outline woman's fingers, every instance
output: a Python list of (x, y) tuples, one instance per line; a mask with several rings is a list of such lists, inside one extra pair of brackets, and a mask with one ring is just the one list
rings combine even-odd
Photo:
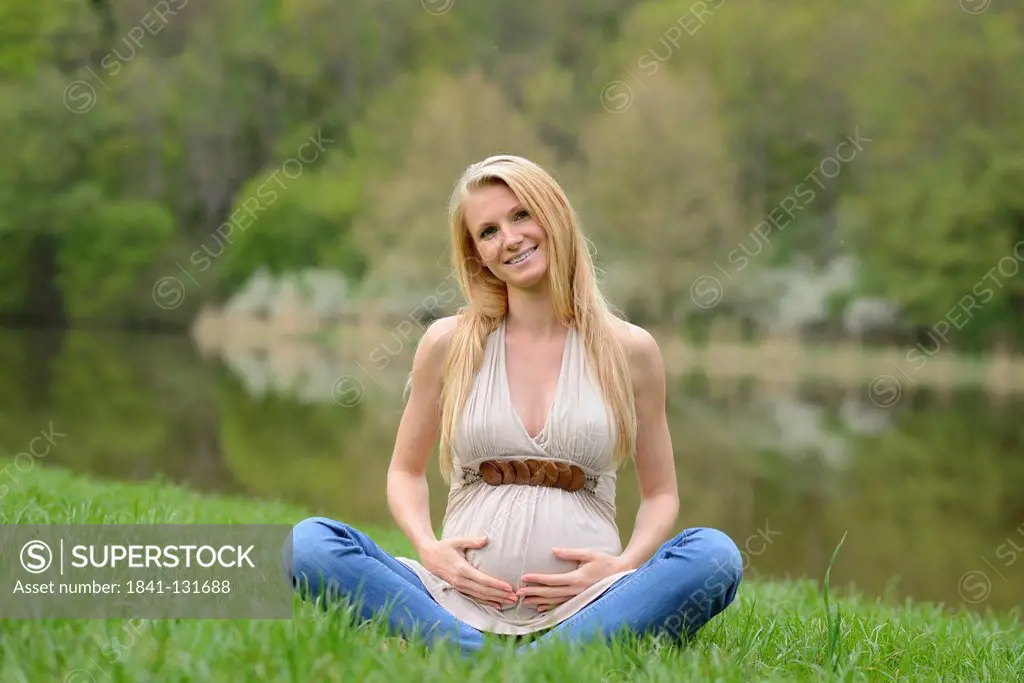
[(497, 602), (505, 604), (512, 604), (517, 600), (508, 594), (494, 589), (483, 586), (469, 580), (465, 580), (461, 585), (456, 587), (459, 591), (479, 599), (491, 602)]
[(446, 580), (460, 592), (497, 607), (513, 604), (519, 600), (512, 586), (506, 582), (491, 576), (473, 566), (466, 558), (465, 551), (485, 546), (488, 542), (487, 537), (459, 537), (446, 539), (445, 543), (453, 550), (456, 557), (451, 558), (455, 576)]
[(529, 602), (536, 604), (550, 598), (565, 597), (571, 597), (579, 593), (579, 589), (571, 585), (558, 585), (556, 586), (523, 586), (517, 591), (518, 595), (526, 597)]
[(484, 587), (490, 588), (505, 596), (515, 598), (514, 591), (511, 585), (487, 574), (474, 567), (467, 562), (464, 571), (464, 575), (469, 579)]
[(488, 540), (486, 537), (459, 537), (448, 539), (448, 542), (454, 547), (458, 549), (471, 549), (480, 548), (487, 544)]
[(550, 610), (558, 605), (568, 601), (569, 598), (563, 598), (540, 604), (537, 608), (538, 611), (543, 612)]
[(544, 605), (550, 606), (555, 604), (559, 604), (568, 600), (576, 596), (562, 596), (556, 598), (552, 597), (528, 599), (524, 600), (522, 604), (536, 607)]
[(481, 600), (490, 601), (501, 601), (511, 604), (518, 599), (512, 593), (482, 585), (465, 575), (459, 576), (450, 574), (442, 569), (433, 573), (460, 592)]
[(503, 597), (497, 597), (490, 594), (485, 590), (468, 586), (459, 590), (460, 592), (478, 601), (483, 602), (499, 609), (515, 604), (515, 601), (510, 601)]
[(524, 604), (536, 604), (538, 611), (542, 612), (550, 610), (558, 605), (566, 602), (575, 596), (561, 596), (563, 597), (547, 598), (535, 598), (536, 602), (524, 600)]
[(520, 578), (523, 582), (544, 584), (550, 586), (562, 586), (574, 584), (580, 576), (579, 569), (559, 574), (525, 574)]
[(572, 595), (564, 595), (562, 596), (551, 596), (527, 598), (523, 600), (523, 604), (537, 606), (559, 604), (567, 601), (576, 596)]
[(580, 562), (588, 562), (593, 561), (598, 554), (589, 549), (581, 548), (553, 548), (553, 554), (562, 559)]
[(519, 599), (509, 586), (507, 590), (480, 582), (482, 578), (501, 585), (502, 583), (467, 564), (462, 570), (461, 575), (457, 581), (452, 584), (461, 592), (486, 601), (512, 604)]

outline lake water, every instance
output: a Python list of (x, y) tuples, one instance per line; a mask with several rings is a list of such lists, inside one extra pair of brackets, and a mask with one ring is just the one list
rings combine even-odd
[[(907, 395), (889, 409), (870, 403), (866, 387), (812, 383), (797, 387), (772, 386), (754, 381), (718, 381), (695, 375), (670, 380), (668, 403), (681, 500), (678, 528), (712, 525), (729, 533), (744, 552), (748, 577), (823, 577), (836, 544), (847, 534), (832, 574), (832, 584), (850, 585), (867, 594), (941, 601), (955, 608), (1004, 611), (1024, 603), (1024, 396), (990, 396), (980, 389)], [(395, 349), (384, 364), (346, 363), (311, 345), (271, 353), (235, 353), (226, 358), (201, 357), (189, 338), (77, 331), (63, 334), (0, 330), (1, 392), (0, 449), (10, 456), (25, 449), (31, 438), (51, 427), (65, 435), (45, 459), (95, 477), (130, 480), (164, 477), (204, 491), (230, 492), (267, 500), (286, 500), (357, 525), (390, 523), (384, 496), (386, 470), (402, 408), (401, 393), (413, 349)], [(639, 501), (634, 471), (628, 466), (619, 477), (618, 516), (624, 544), (628, 540)], [(430, 475), (433, 522), (439, 527), (446, 498), (434, 459)]]

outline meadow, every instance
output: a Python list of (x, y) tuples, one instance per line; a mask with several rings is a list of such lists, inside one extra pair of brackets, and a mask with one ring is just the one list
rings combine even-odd
[[(954, 612), (940, 605), (869, 599), (851, 590), (829, 590), (826, 575), (820, 581), (782, 582), (745, 579), (733, 606), (709, 624), (691, 643), (680, 647), (653, 639), (588, 646), (576, 651), (557, 645), (530, 656), (516, 652), (513, 643), (493, 639), (484, 655), (469, 661), (444, 648), (428, 651), (418, 642), (400, 643), (387, 637), (378, 624), (354, 625), (343, 608), (322, 612), (296, 601), (292, 620), (209, 620), (175, 619), (131, 620), (6, 619), (0, 622), (0, 681), (7, 683), (43, 683), (234, 681), (239, 683), (281, 681), (578, 681), (672, 681), (829, 680), (852, 681), (940, 680), (999, 681), (1024, 680), (1024, 636), (1020, 616)], [(205, 495), (161, 481), (116, 483), (87, 479), (60, 468), (38, 466), (8, 487), (2, 510), (7, 524), (294, 523), (308, 514), (303, 508), (278, 502)], [(391, 553), (412, 552), (402, 535), (391, 528), (366, 529)], [(832, 557), (835, 565), (843, 563), (843, 547)]]

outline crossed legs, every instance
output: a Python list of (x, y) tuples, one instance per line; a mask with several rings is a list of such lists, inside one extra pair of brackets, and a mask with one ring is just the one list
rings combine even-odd
[(414, 572), (380, 548), (369, 536), (349, 525), (323, 517), (311, 517), (300, 522), (293, 528), (290, 558), (287, 547), (283, 559), (286, 571), (294, 587), (305, 597), (314, 600), (323, 596), (324, 605), (342, 596), (350, 597), (357, 606), (361, 620), (370, 620), (383, 611), (387, 613), (388, 632), (408, 639), (416, 633), (423, 636), (429, 647), (444, 638), (456, 645), (465, 653), (474, 652), (483, 647), (483, 633), (459, 620), (435, 602)]
[[(579, 643), (596, 639), (605, 642), (624, 630), (638, 634), (661, 633), (678, 640), (692, 637), (701, 627), (733, 602), (742, 576), (742, 557), (732, 540), (722, 532), (707, 528), (689, 528), (663, 544), (645, 564), (613, 585), (596, 600), (523, 648), (532, 649), (557, 638)], [(368, 620), (385, 610), (389, 632), (407, 638), (418, 632), (430, 646), (443, 639), (454, 644), (466, 655), (483, 648), (484, 634), (462, 622), (435, 602), (414, 572), (381, 549), (369, 536), (349, 525), (323, 517), (312, 517), (299, 522), (294, 528), (290, 546), (283, 559), (291, 583), (305, 597), (312, 599), (323, 597), (325, 603), (344, 595), (354, 599), (361, 619)]]

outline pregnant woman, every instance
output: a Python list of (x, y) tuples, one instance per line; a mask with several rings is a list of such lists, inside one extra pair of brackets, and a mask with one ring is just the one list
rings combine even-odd
[[(425, 332), (414, 355), (407, 404), (400, 423), (388, 475), (387, 498), (394, 519), (415, 548), (418, 559), (389, 556), (365, 533), (340, 521), (319, 517), (302, 520), (294, 528), (286, 563), (293, 585), (305, 596), (327, 602), (342, 595), (354, 601), (363, 620), (384, 611), (391, 633), (406, 638), (418, 632), (431, 645), (444, 639), (470, 654), (482, 648), (484, 632), (517, 636), (548, 631), (525, 647), (535, 647), (556, 638), (605, 641), (624, 632), (665, 634), (685, 640), (733, 601), (742, 573), (742, 556), (727, 535), (710, 528), (689, 528), (670, 539), (678, 511), (676, 476), (665, 410), (665, 371), (658, 346), (649, 333), (613, 315), (597, 286), (593, 262), (573, 209), (559, 185), (544, 169), (521, 157), (501, 155), (470, 165), (455, 187), (450, 203), (451, 259), (468, 304), (457, 315), (434, 322)], [(615, 517), (616, 472), (632, 457), (643, 496), (630, 542), (622, 548)], [(439, 442), (440, 471), (450, 486), (440, 539), (432, 528), (425, 475), (432, 448)]]

